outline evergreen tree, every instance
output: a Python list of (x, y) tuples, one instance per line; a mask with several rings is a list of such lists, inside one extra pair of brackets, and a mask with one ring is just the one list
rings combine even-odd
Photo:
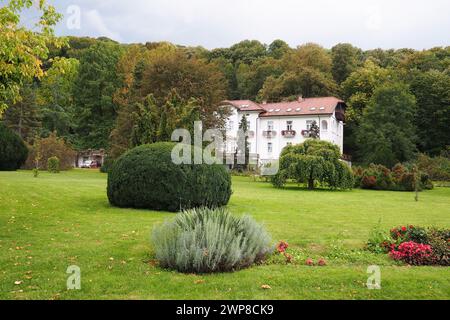
[(320, 139), (320, 129), (316, 121), (314, 120), (311, 124), (311, 126), (309, 132), (310, 138), (315, 139)]
[(248, 138), (248, 121), (246, 115), (243, 115), (243, 116), (239, 124), (239, 133), (237, 141), (236, 155), (236, 159), (239, 159), (239, 155), (244, 155), (245, 156), (245, 160), (243, 164), (238, 162), (237, 167), (239, 169), (241, 169), (248, 170), (249, 164), (249, 160), (250, 154)]
[(10, 108), (7, 109), (4, 115), (4, 124), (18, 134), (25, 142), (31, 143), (34, 138), (40, 131), (41, 124), (38, 109), (36, 102), (36, 83), (27, 83), (21, 89), (20, 95), (23, 98)]
[(136, 103), (137, 111), (133, 112), (132, 117), (134, 124), (131, 135), (131, 147), (135, 147), (143, 144), (147, 144), (155, 142), (157, 137), (156, 126), (156, 119), (157, 107), (154, 99), (151, 95), (142, 103)]

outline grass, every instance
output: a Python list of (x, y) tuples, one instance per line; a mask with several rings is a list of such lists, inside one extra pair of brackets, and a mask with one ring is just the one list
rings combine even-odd
[[(106, 197), (106, 175), (90, 170), (75, 170), (58, 174), (41, 173), (36, 179), (30, 171), (12, 172), (0, 172), (0, 299), (450, 299), (450, 267), (413, 267), (398, 265), (385, 256), (370, 254), (361, 250), (372, 228), (380, 221), (385, 229), (404, 224), (450, 227), (450, 188), (441, 188), (421, 193), (419, 202), (415, 202), (413, 193), (356, 190), (343, 192), (321, 191), (309, 191), (293, 186), (283, 190), (274, 189), (268, 184), (241, 177), (233, 177), (233, 195), (228, 207), (236, 214), (249, 214), (266, 225), (274, 240), (285, 240), (303, 257), (327, 257), (328, 267), (308, 267), (301, 263), (290, 265), (270, 263), (237, 272), (211, 275), (187, 275), (160, 269), (154, 263), (153, 250), (149, 241), (151, 228), (174, 214), (110, 207)], [(368, 290), (365, 285), (368, 275), (366, 271), (370, 264), (381, 265), (382, 290)], [(78, 265), (81, 269), (81, 290), (66, 290), (66, 268), (71, 265)], [(270, 285), (270, 290), (260, 289), (263, 284)]]

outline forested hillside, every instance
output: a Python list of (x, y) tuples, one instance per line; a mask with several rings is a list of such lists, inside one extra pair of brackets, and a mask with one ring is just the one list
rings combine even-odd
[(191, 128), (194, 120), (202, 119), (206, 126), (221, 126), (226, 115), (219, 107), (219, 102), (225, 99), (243, 99), (275, 101), (294, 99), (298, 96), (310, 97), (331, 95), (344, 99), (348, 104), (345, 144), (345, 152), (362, 161), (371, 158), (366, 155), (376, 148), (382, 157), (395, 149), (403, 149), (400, 159), (407, 162), (418, 151), (434, 155), (440, 154), (450, 142), (450, 46), (420, 51), (409, 49), (364, 51), (349, 44), (338, 44), (329, 50), (311, 42), (293, 48), (280, 39), (268, 45), (252, 40), (245, 40), (230, 47), (208, 50), (201, 47), (186, 47), (164, 42), (124, 45), (105, 38), (94, 39), (70, 37), (62, 47), (50, 46), (48, 56), (43, 61), (44, 76), (27, 82), (20, 89), (21, 100), (14, 103), (6, 101), (8, 107), (4, 113), (2, 121), (21, 135), (31, 145), (37, 136), (47, 136), (53, 131), (70, 142), (75, 149), (106, 148), (114, 158), (131, 147), (145, 143), (168, 140), (173, 129), (179, 127)]

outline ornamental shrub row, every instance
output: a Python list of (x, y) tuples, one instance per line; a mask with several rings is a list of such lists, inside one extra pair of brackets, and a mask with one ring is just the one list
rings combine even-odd
[(428, 174), (432, 180), (439, 181), (450, 181), (450, 157), (440, 156), (432, 158), (424, 154), (420, 154), (417, 160), (417, 164), (420, 170)]
[[(404, 191), (415, 191), (416, 178), (414, 172), (401, 164), (398, 164), (391, 170), (381, 165), (372, 164), (367, 168), (353, 167), (353, 172), (355, 180), (355, 187), (357, 188), (381, 190)], [(426, 173), (420, 172), (418, 174), (418, 190), (433, 189), (433, 185), (429, 177)]]

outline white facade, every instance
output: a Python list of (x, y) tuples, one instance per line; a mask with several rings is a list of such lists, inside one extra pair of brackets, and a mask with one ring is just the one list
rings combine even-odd
[[(249, 147), (251, 156), (258, 159), (260, 163), (264, 163), (279, 159), (282, 150), (289, 144), (299, 144), (304, 142), (308, 137), (308, 132), (311, 124), (314, 120), (320, 128), (320, 139), (331, 142), (338, 146), (343, 153), (343, 146), (344, 124), (341, 110), (336, 110), (337, 105), (344, 102), (334, 98), (336, 102), (334, 106), (329, 104), (331, 98), (321, 98), (326, 99), (328, 106), (324, 107), (319, 98), (315, 98), (313, 102), (308, 99), (303, 99), (296, 102), (275, 104), (259, 104), (252, 103), (251, 107), (247, 107), (249, 104), (242, 101), (228, 101), (231, 108), (231, 114), (226, 123), (227, 138), (225, 143), (226, 153), (229, 154), (235, 153), (237, 146), (237, 136), (240, 122), (245, 114), (249, 128)], [(316, 107), (311, 106), (311, 103), (317, 103)]]

